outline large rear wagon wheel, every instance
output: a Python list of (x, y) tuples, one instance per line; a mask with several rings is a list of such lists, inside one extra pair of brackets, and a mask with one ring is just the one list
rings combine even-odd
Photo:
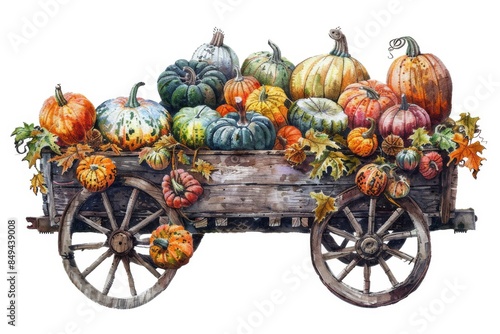
[(164, 270), (157, 267), (152, 261), (149, 255), (149, 236), (161, 224), (169, 221), (176, 224), (183, 224), (176, 212), (166, 206), (161, 190), (149, 181), (135, 177), (119, 177), (110, 188), (100, 193), (93, 193), (84, 189), (78, 193), (68, 205), (62, 217), (59, 236), (59, 252), (63, 260), (64, 267), (73, 284), (93, 301), (110, 308), (127, 309), (142, 305), (153, 299), (167, 287), (177, 271), (172, 269)]
[(315, 223), (311, 229), (311, 252), (313, 265), (325, 286), (334, 294), (345, 301), (360, 307), (378, 307), (396, 303), (417, 289), (426, 274), (431, 259), (430, 235), (426, 219), (417, 204), (409, 197), (401, 199), (394, 205), (383, 196), (377, 197), (369, 197), (361, 193), (356, 186), (339, 195), (336, 199), (336, 206), (338, 210), (319, 223)]

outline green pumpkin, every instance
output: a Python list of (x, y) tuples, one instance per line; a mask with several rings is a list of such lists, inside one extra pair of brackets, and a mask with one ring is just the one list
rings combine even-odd
[(249, 55), (244, 61), (241, 67), (242, 74), (246, 76), (253, 76), (259, 81), (261, 85), (266, 85), (279, 87), (283, 89), (288, 96), (290, 96), (289, 85), (290, 78), (295, 66), (292, 62), (281, 56), (281, 52), (278, 46), (269, 40), (268, 43), (273, 52), (265, 51), (256, 52)]
[(288, 119), (290, 124), (300, 129), (303, 135), (310, 129), (314, 129), (317, 131), (323, 132), (333, 137), (336, 134), (341, 134), (347, 127), (348, 121), (348, 117), (344, 112), (342, 107), (332, 100), (325, 98), (318, 98), (312, 97), (297, 100), (293, 102), (288, 111)]
[(416, 148), (412, 147), (408, 147), (403, 149), (396, 154), (395, 158), (395, 162), (398, 167), (406, 171), (411, 171), (415, 170), (418, 166), (421, 158), (421, 153)]
[(129, 97), (120, 97), (108, 100), (99, 105), (96, 109), (96, 127), (108, 141), (127, 151), (133, 151), (152, 144), (162, 136), (170, 133), (170, 127), (172, 119), (168, 111), (161, 105), (154, 101), (137, 98), (137, 92), (139, 87), (145, 85), (142, 81), (132, 87)]
[(237, 98), (237, 106), (238, 112), (231, 112), (217, 120), (209, 124), (206, 130), (206, 143), (209, 148), (213, 150), (269, 150), (273, 148), (276, 138), (276, 131), (274, 126), (270, 119), (254, 111), (246, 111), (241, 103), (241, 98)]
[(207, 62), (194, 60), (178, 59), (175, 63), (167, 67), (160, 75), (157, 82), (157, 87), (161, 100), (161, 104), (173, 113), (177, 112), (184, 107), (194, 107), (200, 105), (205, 105), (214, 109), (224, 102), (224, 86), (227, 80), (225, 75), (214, 65), (211, 65)]
[(175, 114), (173, 118), (172, 134), (176, 140), (192, 149), (196, 149), (205, 145), (205, 137), (206, 127), (212, 122), (220, 118), (221, 116), (218, 112), (205, 105), (202, 105), (194, 107), (185, 107)]

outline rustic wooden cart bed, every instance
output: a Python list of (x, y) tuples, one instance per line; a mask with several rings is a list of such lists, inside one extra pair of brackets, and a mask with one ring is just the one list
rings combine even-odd
[[(431, 259), (430, 231), (448, 229), (460, 232), (475, 229), (474, 209), (458, 210), (454, 207), (457, 187), (457, 171), (454, 163), (444, 169), (439, 177), (427, 181), (418, 173), (409, 174), (412, 186), (409, 196), (396, 201), (390, 200), (384, 196), (370, 197), (361, 193), (355, 185), (353, 175), (334, 180), (328, 177), (312, 179), (309, 175), (310, 166), (307, 161), (299, 166), (292, 166), (285, 160), (283, 151), (198, 151), (198, 156), (216, 167), (209, 180), (196, 174), (205, 191), (198, 201), (181, 212), (166, 206), (160, 185), (168, 170), (156, 171), (146, 165), (138, 164), (138, 153), (101, 153), (111, 157), (118, 169), (117, 180), (105, 192), (93, 193), (84, 189), (74, 176), (74, 169), (62, 173), (56, 162), (49, 162), (51, 155), (49, 151), (42, 153), (41, 166), (48, 190), (43, 200), (44, 217), (28, 217), (30, 228), (45, 232), (59, 232), (59, 251), (70, 280), (89, 298), (100, 304), (115, 308), (133, 308), (150, 301), (166, 288), (176, 273), (173, 269), (162, 270), (152, 262), (148, 252), (150, 234), (161, 224), (168, 222), (184, 225), (192, 234), (197, 246), (206, 232), (291, 232), (310, 233), (311, 260), (321, 280), (332, 293), (350, 303), (363, 307), (376, 307), (392, 304), (406, 297), (417, 288), (425, 275)], [(310, 192), (321, 192), (335, 197), (336, 211), (320, 222), (314, 222), (315, 202)], [(152, 279), (148, 282), (142, 282), (143, 273)], [(96, 273), (103, 269), (102, 276)]]

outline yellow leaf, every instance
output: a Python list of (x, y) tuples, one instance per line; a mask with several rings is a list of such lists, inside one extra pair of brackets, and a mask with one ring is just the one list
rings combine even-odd
[(46, 187), (44, 178), (42, 173), (39, 172), (38, 174), (34, 174), (32, 179), (30, 181), (31, 184), (30, 189), (33, 190), (34, 194), (37, 195), (39, 190), (42, 194), (47, 194), (47, 189)]
[(315, 214), (315, 222), (319, 222), (323, 221), (328, 214), (337, 211), (337, 209), (335, 206), (335, 199), (331, 197), (326, 195), (322, 191), (319, 193), (311, 192), (310, 195), (312, 198), (316, 200), (316, 207), (313, 211)]
[(215, 168), (213, 165), (208, 162), (201, 159), (197, 159), (194, 166), (193, 171), (201, 173), (207, 180), (210, 180), (211, 175)]
[(304, 138), (299, 138), (299, 143), (304, 147), (309, 147), (310, 152), (316, 153), (316, 157), (319, 158), (325, 150), (329, 147), (335, 149), (340, 149), (340, 146), (334, 141), (330, 140), (329, 136), (322, 132), (317, 131), (313, 129), (309, 129), (306, 133)]

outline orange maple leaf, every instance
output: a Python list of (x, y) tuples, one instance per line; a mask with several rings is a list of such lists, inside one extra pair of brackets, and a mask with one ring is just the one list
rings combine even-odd
[(448, 163), (448, 166), (454, 159), (456, 164), (463, 163), (463, 165), (467, 167), (473, 171), (473, 177), (476, 178), (483, 160), (487, 160), (484, 158), (479, 156), (478, 153), (482, 153), (485, 148), (479, 141), (472, 143), (470, 140), (459, 133), (455, 133), (455, 134), (452, 140), (458, 144), (457, 148), (449, 154), (450, 160)]

